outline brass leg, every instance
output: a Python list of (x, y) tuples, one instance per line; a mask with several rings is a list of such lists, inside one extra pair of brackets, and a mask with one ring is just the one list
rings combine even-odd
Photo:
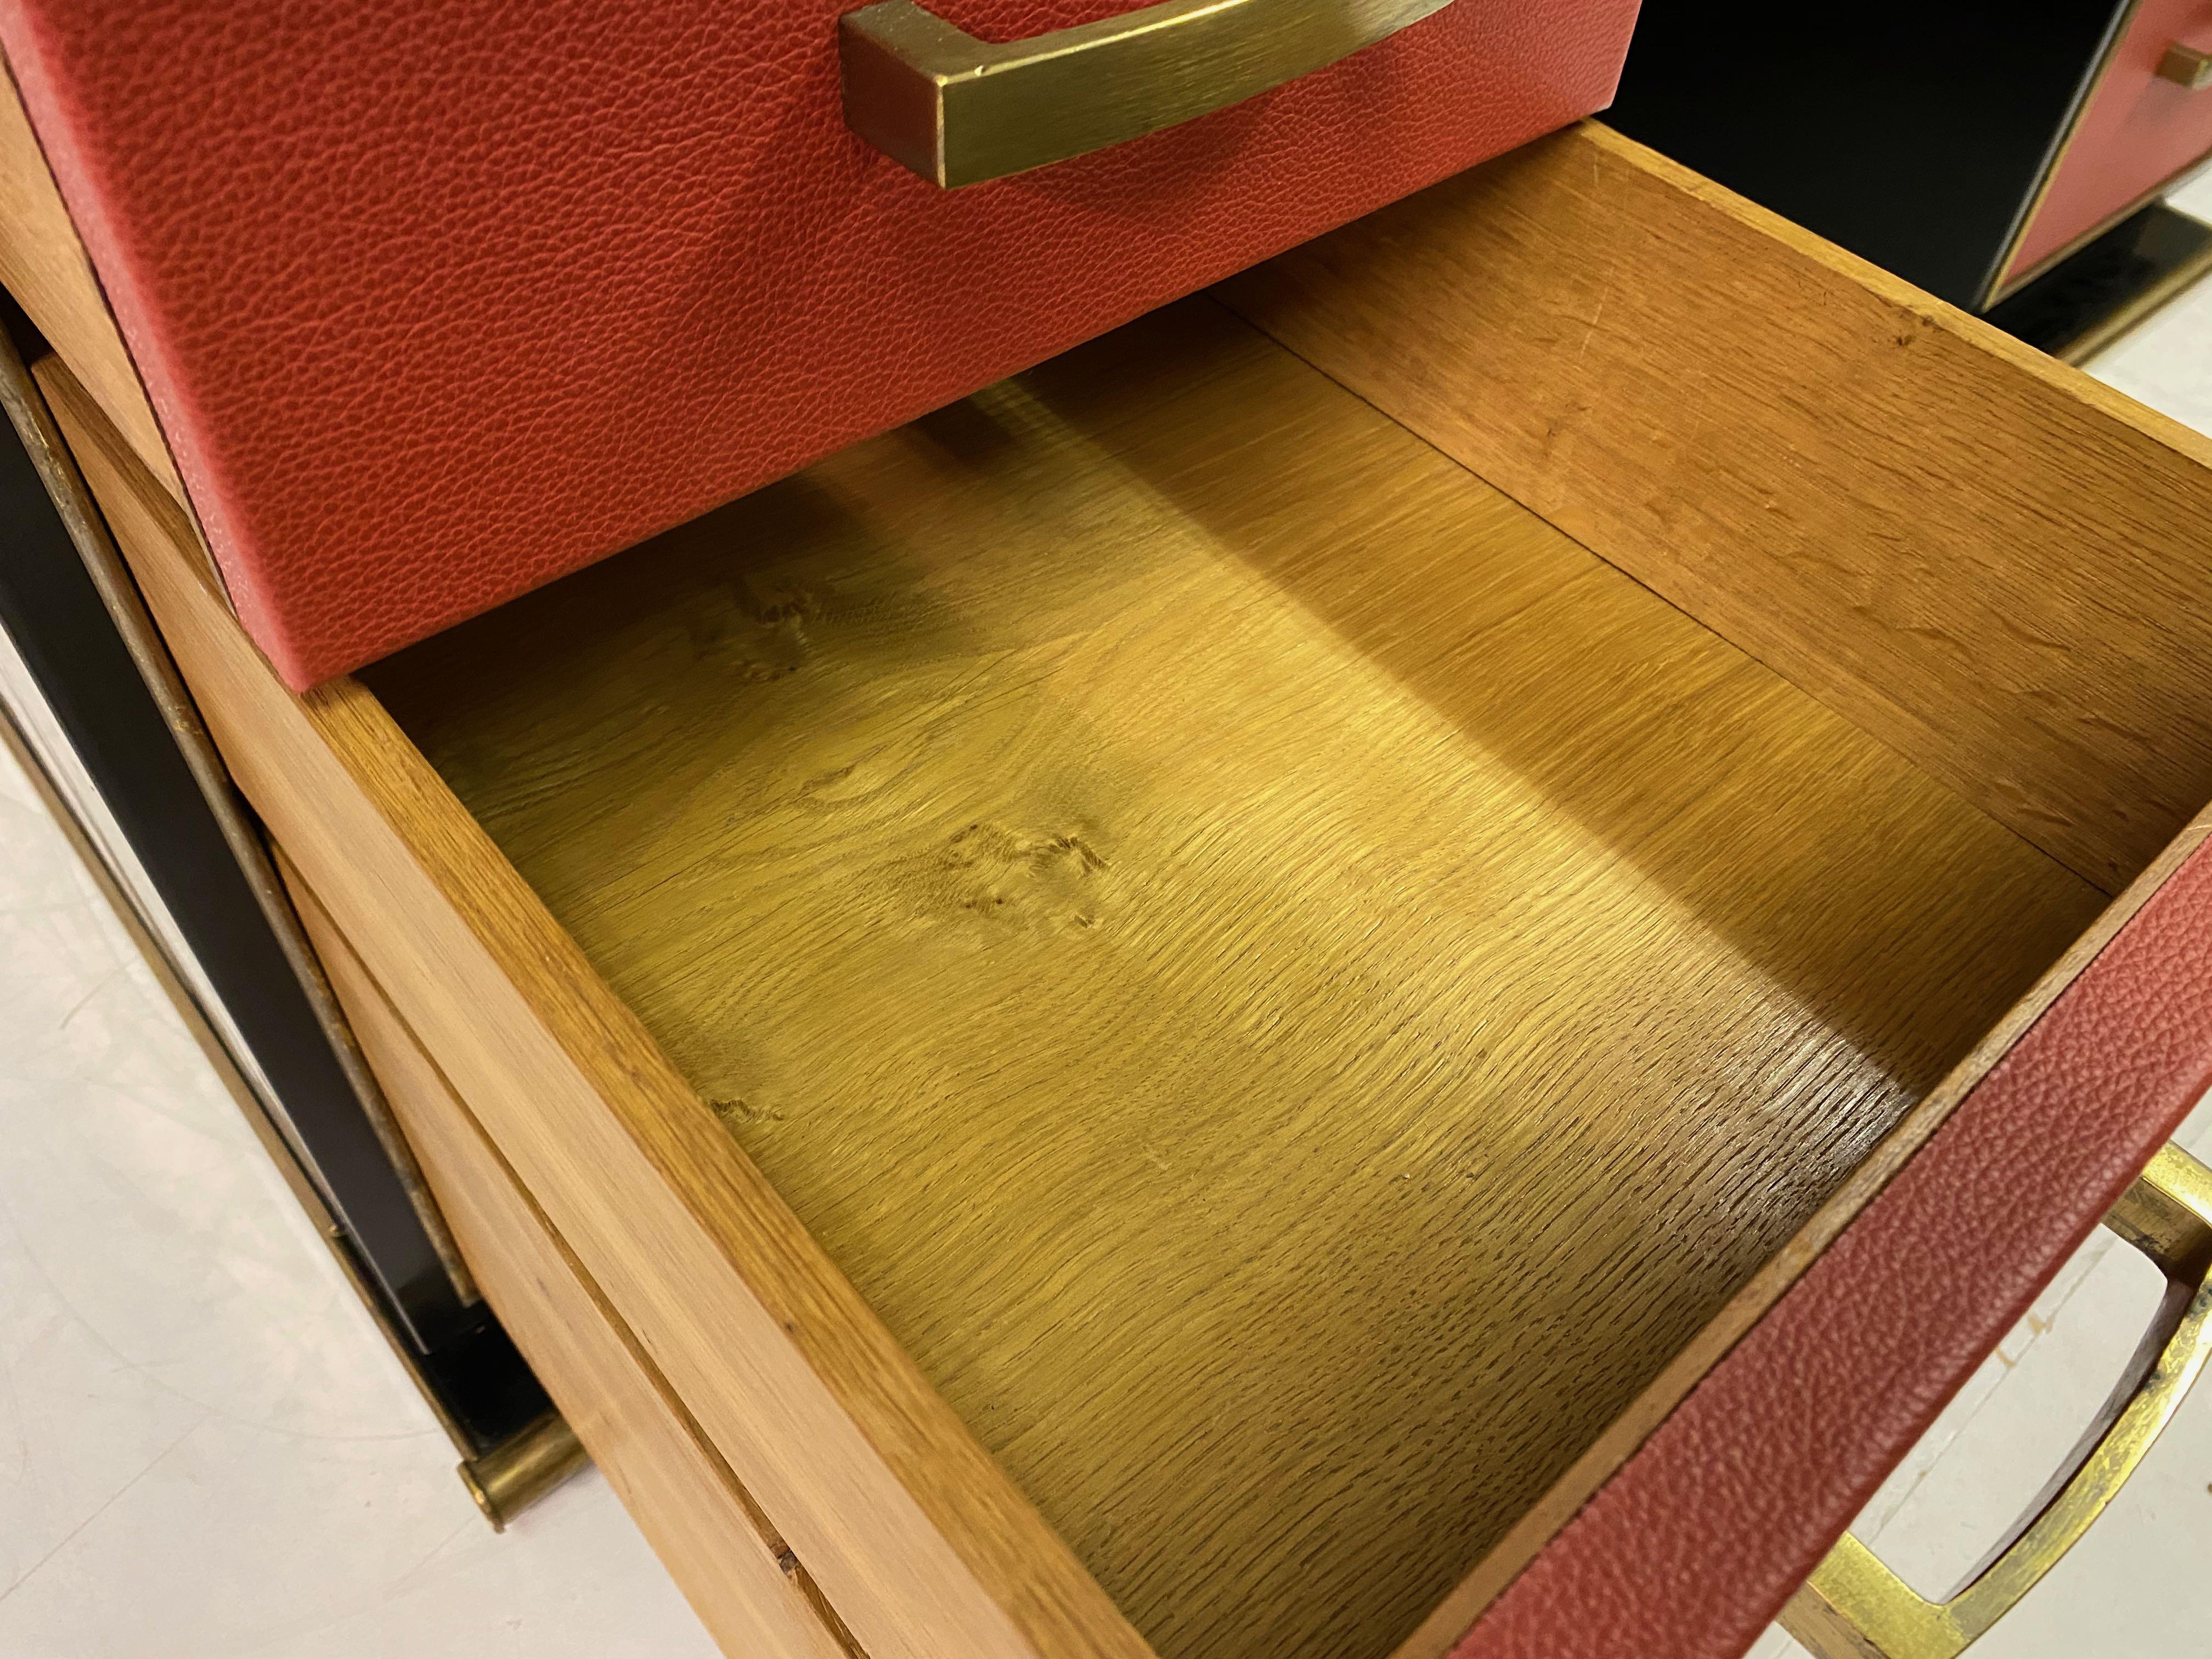
[(476, 1458), (465, 1460), (456, 1467), (461, 1480), (495, 1532), (503, 1532), (512, 1520), (585, 1466), (589, 1456), (563, 1418), (550, 1411), (504, 1442)]

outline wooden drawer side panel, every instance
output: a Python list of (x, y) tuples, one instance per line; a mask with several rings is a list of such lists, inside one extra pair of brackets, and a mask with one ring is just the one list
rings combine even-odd
[(1216, 291), (1281, 343), (1912, 761), (2106, 893), (2118, 892), (2212, 795), (2212, 580), (2202, 550), (2212, 496), (2212, 442), (1594, 123), (1585, 124), (1286, 255)]
[(852, 1659), (860, 1653), (805, 1573), (579, 1263), (546, 1221), (292, 866), (279, 855), (288, 886), (338, 999), (466, 1255), (506, 1326), (694, 1607), (727, 1653), (767, 1659)]

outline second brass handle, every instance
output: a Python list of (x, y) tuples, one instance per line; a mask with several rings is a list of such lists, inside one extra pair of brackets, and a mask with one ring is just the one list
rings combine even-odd
[(2125, 1385), (2022, 1524), (1966, 1584), (1946, 1601), (1929, 1601), (1905, 1584), (1858, 1540), (1846, 1534), (1785, 1608), (1781, 1621), (1798, 1643), (1820, 1659), (1953, 1659), (1996, 1622), (2076, 1542), (2133, 1472), (2212, 1354), (2212, 1170), (2172, 1146), (2163, 1148), (2106, 1218), (2106, 1225), (2137, 1247), (2166, 1273), (2169, 1289), (2159, 1323), (2147, 1338)]
[(881, 0), (839, 20), (845, 119), (860, 136), (925, 178), (947, 189), (1010, 175), (1140, 137), (1241, 101), (1335, 62), (1442, 9), (1451, 0), (1165, 0), (1118, 16), (1007, 44), (983, 43), (908, 0)]
[(2212, 86), (2212, 52), (2176, 40), (2167, 46), (2156, 70), (2159, 77), (2192, 91), (2200, 91)]

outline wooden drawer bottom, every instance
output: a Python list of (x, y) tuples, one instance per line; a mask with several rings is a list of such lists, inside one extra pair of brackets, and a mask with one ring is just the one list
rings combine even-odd
[(373, 690), (941, 1392), (1155, 1648), (1175, 1655), (1382, 1654), (1404, 1638), (2097, 914), (2103, 896), (1820, 705), (1209, 301), (1164, 313), (368, 671)]
[(2197, 530), (2212, 501), (2203, 458), (2099, 392), (1603, 133), (1579, 131), (1119, 332), (301, 699), (277, 686), (195, 563), (191, 526), (62, 370), (40, 374), (236, 774), (329, 917), (330, 949), (491, 1295), (723, 1637), (738, 1651), (862, 1651), (873, 1659), (1434, 1659), (1944, 1121), (2138, 900), (2107, 904), (2212, 793), (2212, 620)]

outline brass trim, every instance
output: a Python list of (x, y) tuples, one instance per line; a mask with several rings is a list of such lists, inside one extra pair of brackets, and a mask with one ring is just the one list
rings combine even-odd
[(1985, 311), (2016, 291), (2063, 255), (2063, 250), (2014, 277), (2009, 271), (2071, 150), (2086, 116), (2136, 19), (2142, 0), (2129, 0), (2115, 17), (2045, 161), (2028, 201), (2018, 214), (2002, 249), (1983, 283), (1976, 310)]
[(2194, 93), (2212, 85), (2212, 53), (2177, 40), (2167, 44), (2156, 70), (2157, 76)]
[(503, 1532), (515, 1517), (583, 1468), (590, 1458), (565, 1419), (550, 1411), (508, 1439), (477, 1458), (462, 1460), (456, 1471), (495, 1532)]
[[(248, 818), (170, 656), (94, 506), (40, 390), (4, 332), (0, 332), (0, 406), (25, 445), (107, 609), (220, 823), (356, 1089), (463, 1300), (474, 1304), (481, 1296), (325, 978), (263, 839)], [(557, 1413), (548, 1413), (498, 1444), (471, 1456), (477, 1442), (450, 1410), (414, 1346), (384, 1313), (366, 1266), (329, 1207), (310, 1161), (289, 1133), (280, 1110), (248, 1075), (125, 882), (77, 817), (40, 753), (0, 702), (0, 750), (19, 765), (297, 1200), (386, 1343), (462, 1460), (457, 1473), (495, 1532), (590, 1461), (573, 1431)]]
[(1785, 1608), (1780, 1622), (1817, 1659), (1952, 1659), (1993, 1626), (2077, 1542), (2143, 1459), (2212, 1353), (2212, 1170), (2175, 1146), (2165, 1146), (2106, 1218), (2106, 1224), (2150, 1258), (2168, 1276), (2168, 1293), (2124, 1382), (2068, 1461), (2014, 1529), (1948, 1601), (1929, 1601), (1906, 1585), (1856, 1538), (1846, 1534)]
[[(150, 692), (327, 1039), (461, 1302), (473, 1305), (481, 1295), (377, 1081), (366, 1063), (270, 862), (268, 851), (123, 560), (31, 374), (11, 343), (0, 335), (0, 406), (26, 448), (120, 637)], [(261, 1098), (259, 1109), (278, 1129), (290, 1158), (314, 1182), (322, 1180), (309, 1151), (282, 1127), (289, 1121), (278, 1103)]]
[[(216, 1031), (197, 995), (183, 982), (164, 948), (57, 786), (38, 750), (24, 737), (6, 705), (0, 702), (0, 749), (18, 764), (135, 946), (313, 1225), (353, 1293), (445, 1435), (465, 1460), (459, 1467), (465, 1484), (497, 1530), (558, 1481), (549, 1478), (526, 1496), (517, 1490), (509, 1464), (547, 1456), (549, 1448), (521, 1448), (514, 1443), (524, 1436), (545, 1436), (544, 1419), (537, 1419), (508, 1442), (472, 1458), (475, 1442), (422, 1368), (421, 1355), (381, 1310), (376, 1292), (343, 1228), (337, 1224), (263, 1097), (241, 1072), (223, 1038)], [(489, 1463), (489, 1482), (471, 1471)]]
[(340, 1231), (319, 1189), (299, 1159), (262, 1095), (246, 1077), (224, 1036), (215, 1029), (199, 997), (189, 986), (139, 903), (75, 810), (47, 756), (27, 732), (4, 700), (0, 700), (0, 753), (15, 761), (184, 1025), (312, 1224), (326, 1238)]
[(909, 0), (880, 0), (839, 20), (845, 120), (860, 137), (925, 179), (949, 189), (1012, 175), (1121, 143), (1231, 106), (1338, 61), (1440, 10), (1451, 0), (1167, 0), (1092, 23), (1000, 45), (980, 41)]

